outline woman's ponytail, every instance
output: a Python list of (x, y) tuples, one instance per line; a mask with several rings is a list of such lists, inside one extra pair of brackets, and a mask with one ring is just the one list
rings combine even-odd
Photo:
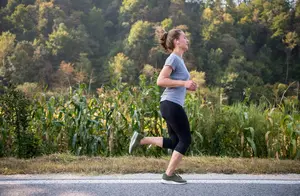
[(164, 32), (160, 38), (160, 43), (163, 48), (167, 51), (168, 51), (168, 48), (166, 43), (167, 43), (168, 32)]

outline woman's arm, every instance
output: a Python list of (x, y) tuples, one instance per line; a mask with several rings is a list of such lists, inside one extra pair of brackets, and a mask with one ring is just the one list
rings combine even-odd
[(160, 73), (158, 78), (157, 81), (157, 85), (163, 87), (178, 87), (183, 86), (190, 90), (195, 90), (196, 88), (196, 83), (195, 83), (191, 80), (184, 81), (182, 80), (174, 80), (170, 78), (170, 74), (172, 73), (172, 67), (170, 66), (164, 66)]

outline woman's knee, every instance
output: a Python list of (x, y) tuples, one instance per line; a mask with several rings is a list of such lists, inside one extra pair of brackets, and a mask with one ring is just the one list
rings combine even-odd
[(179, 142), (177, 139), (172, 139), (172, 149), (175, 149)]
[(192, 141), (191, 139), (191, 135), (190, 135), (186, 138), (186, 142), (185, 142), (188, 147), (189, 147)]
[(166, 148), (174, 150), (178, 144), (179, 140), (175, 138), (171, 137), (172, 138), (163, 138), (163, 148)]
[(191, 136), (190, 135), (183, 141), (184, 147), (186, 150), (184, 151), (188, 151), (187, 150), (191, 144)]
[(184, 155), (188, 149), (191, 143), (191, 137), (188, 137), (183, 140), (180, 140), (175, 148), (175, 150), (179, 152)]

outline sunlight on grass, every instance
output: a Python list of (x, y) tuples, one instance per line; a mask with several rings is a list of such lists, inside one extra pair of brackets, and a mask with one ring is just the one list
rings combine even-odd
[[(54, 154), (52, 155), (29, 159), (3, 158), (0, 159), (0, 174), (8, 175), (15, 174), (34, 174), (57, 173), (71, 173), (95, 175), (108, 174), (148, 173), (163, 173), (168, 163), (169, 157), (156, 158), (152, 157), (139, 157), (135, 156), (113, 157), (98, 157), (76, 156), (68, 154)], [(229, 174), (233, 173), (254, 174), (294, 173), (300, 173), (300, 162), (295, 160), (256, 159), (235, 158), (221, 157), (185, 157), (178, 169), (178, 173), (224, 173)]]

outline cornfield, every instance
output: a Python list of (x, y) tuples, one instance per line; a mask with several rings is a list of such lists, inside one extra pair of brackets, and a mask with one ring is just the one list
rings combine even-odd
[[(33, 99), (29, 99), (20, 92), (13, 90), (9, 90), (0, 97), (0, 156), (14, 156), (26, 158), (59, 152), (70, 152), (76, 155), (105, 156), (118, 156), (127, 155), (130, 137), (135, 130), (147, 136), (167, 136), (167, 128), (159, 110), (159, 102), (162, 89), (156, 86), (153, 81), (149, 83), (141, 74), (139, 87), (132, 87), (125, 84), (119, 83), (112, 89), (103, 87), (97, 90), (97, 94), (91, 95), (83, 83), (76, 89), (71, 88), (67, 95), (54, 96), (48, 97), (42, 93), (37, 94)], [(199, 92), (187, 94), (185, 109), (190, 120), (192, 135), (192, 143), (187, 153), (190, 156), (206, 155), (240, 157), (268, 157), (282, 159), (300, 159), (300, 124), (299, 103), (297, 99), (287, 99), (281, 104), (275, 107), (266, 103), (254, 104), (241, 102), (230, 106), (217, 103), (211, 103), (203, 98)], [(143, 146), (135, 154), (150, 156), (159, 156), (168, 154), (167, 150), (152, 146)]]

